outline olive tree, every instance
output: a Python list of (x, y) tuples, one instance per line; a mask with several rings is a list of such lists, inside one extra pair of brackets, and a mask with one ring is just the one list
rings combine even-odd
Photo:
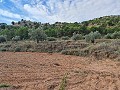
[(79, 40), (83, 39), (83, 36), (81, 34), (77, 34), (74, 32), (72, 37), (71, 38), (71, 39), (77, 41), (75, 40)]
[(97, 31), (96, 32), (92, 32), (87, 35), (85, 35), (85, 39), (87, 43), (88, 42), (94, 43), (95, 41), (95, 39), (100, 39), (101, 38), (101, 34)]
[(33, 29), (29, 30), (29, 32), (30, 38), (37, 41), (38, 44), (40, 42), (38, 41), (43, 41), (47, 39), (47, 35), (45, 33), (42, 29), (43, 28), (36, 28), (38, 29)]

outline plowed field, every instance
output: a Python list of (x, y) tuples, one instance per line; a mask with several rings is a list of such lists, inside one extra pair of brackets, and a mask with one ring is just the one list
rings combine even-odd
[(120, 62), (107, 59), (101, 60), (95, 60), (91, 58), (80, 57), (76, 56), (64, 55), (58, 54), (42, 53), (18, 52), (0, 52), (0, 84), (6, 84), (11, 85), (11, 87), (5, 88), (0, 88), (0, 90), (59, 90), (61, 83), (62, 79), (66, 74), (66, 85), (65, 90), (120, 90)]

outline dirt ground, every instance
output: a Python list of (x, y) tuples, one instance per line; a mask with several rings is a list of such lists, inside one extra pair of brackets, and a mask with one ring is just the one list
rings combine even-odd
[(5, 88), (0, 88), (0, 90), (59, 90), (60, 85), (63, 77), (66, 75), (66, 81), (67, 79), (66, 85), (66, 89), (64, 90), (120, 90), (120, 61), (116, 61), (107, 59), (103, 60), (95, 60), (91, 58), (87, 58), (75, 56), (66, 55), (45, 53), (39, 53), (33, 52), (35, 53), (27, 52), (0, 52), (0, 84), (7, 84), (12, 86), (13, 87)]

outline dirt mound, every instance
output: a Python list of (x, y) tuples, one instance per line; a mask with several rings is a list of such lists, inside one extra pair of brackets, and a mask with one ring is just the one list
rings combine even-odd
[(47, 90), (59, 90), (61, 84), (64, 84), (62, 80), (66, 74), (65, 83), (67, 85), (63, 85), (65, 89), (66, 90), (120, 90), (120, 62), (118, 61), (114, 61), (109, 59), (101, 60), (95, 60), (91, 58), (86, 58), (74, 56), (66, 55), (55, 54), (41, 53), (20, 52), (15, 53), (11, 52), (0, 52), (0, 84), (6, 84), (12, 86), (8, 88), (0, 88), (0, 90)]

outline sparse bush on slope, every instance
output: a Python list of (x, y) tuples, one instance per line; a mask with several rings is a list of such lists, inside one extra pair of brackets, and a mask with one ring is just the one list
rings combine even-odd
[(95, 41), (95, 39), (100, 39), (101, 38), (101, 34), (97, 31), (96, 32), (92, 32), (87, 35), (85, 35), (85, 41), (88, 42), (94, 43)]
[(53, 37), (47, 37), (47, 40), (50, 41), (56, 41), (57, 39)]
[(0, 43), (5, 42), (6, 42), (6, 38), (2, 35), (0, 37)]
[(106, 39), (112, 39), (112, 34), (108, 33), (108, 34), (103, 37)]
[(20, 36), (16, 36), (12, 38), (12, 40), (17, 42), (18, 41), (20, 40)]
[(36, 28), (38, 29), (29, 30), (29, 34), (31, 38), (32, 39), (37, 41), (38, 44), (40, 42), (38, 41), (43, 41), (47, 39), (47, 35), (45, 33), (42, 29), (43, 28)]
[(120, 39), (120, 30), (119, 32), (115, 32), (111, 35), (112, 39)]
[(64, 40), (69, 40), (69, 37), (67, 36), (65, 36), (60, 39)]
[(77, 41), (75, 40), (79, 40), (83, 39), (83, 36), (81, 34), (77, 34), (74, 32), (72, 37), (71, 38), (71, 39)]
[(97, 58), (97, 59), (108, 58), (114, 59), (118, 57), (119, 55), (120, 57), (120, 40), (115, 40), (117, 41), (107, 42), (109, 43), (104, 42), (98, 43), (93, 45), (93, 44), (90, 45), (82, 49), (79, 48), (75, 49), (64, 50), (60, 53), (67, 55), (71, 55), (82, 56), (93, 56)]

